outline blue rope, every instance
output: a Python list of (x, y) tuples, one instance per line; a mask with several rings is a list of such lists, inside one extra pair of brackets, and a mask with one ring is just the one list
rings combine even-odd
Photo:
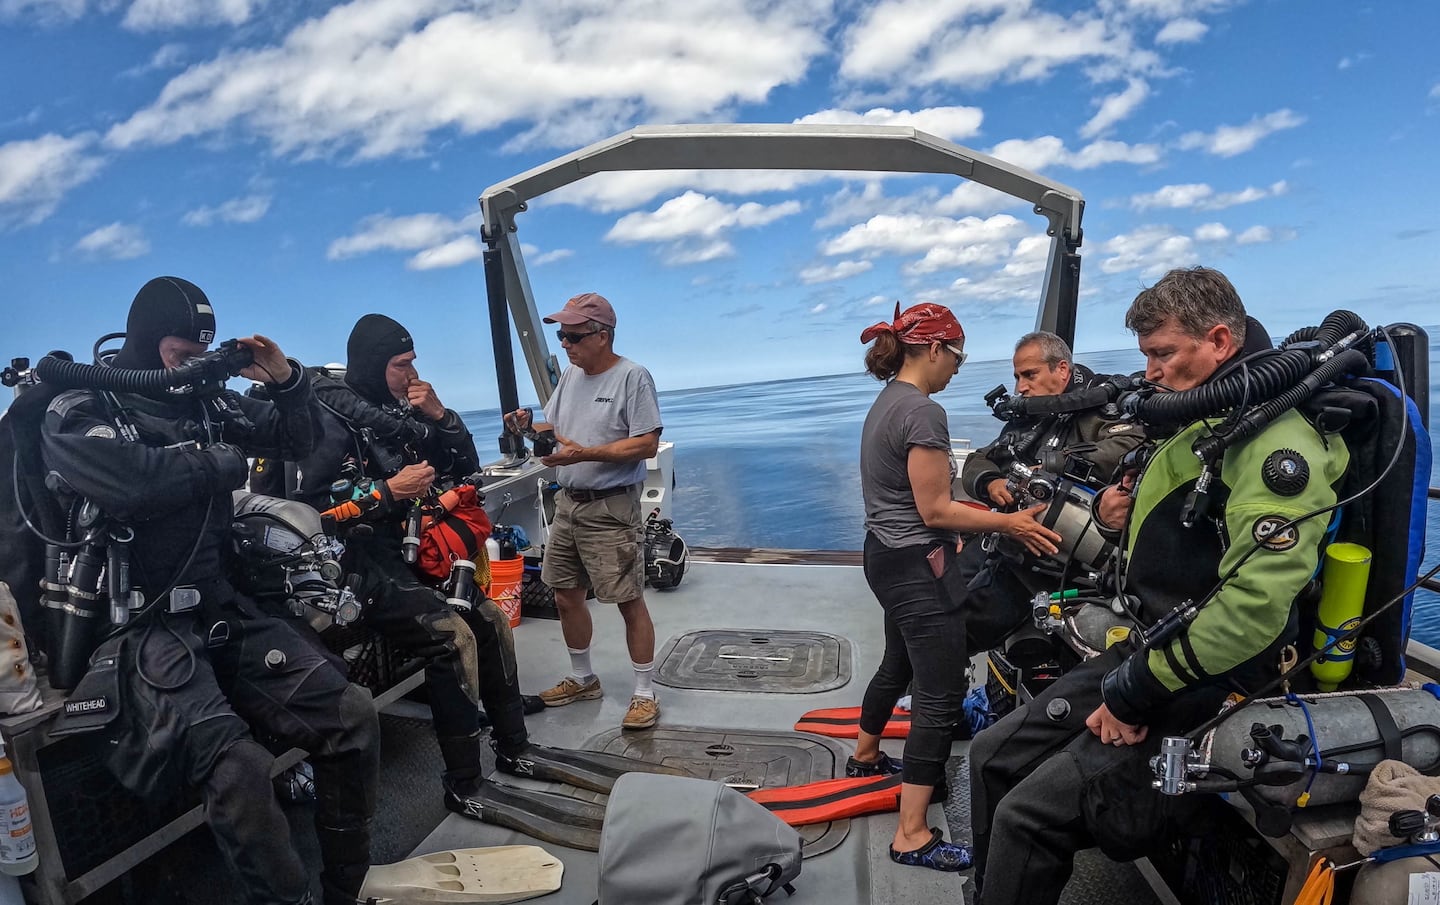
[(1315, 765), (1301, 797), (1307, 801), (1312, 786), (1321, 769), (1323, 762), (1320, 748), (1309, 709), (1306, 703), (1293, 692), (1287, 692), (1286, 697), (1287, 703), (1300, 707), (1305, 718), (1311, 746), (1315, 757)]

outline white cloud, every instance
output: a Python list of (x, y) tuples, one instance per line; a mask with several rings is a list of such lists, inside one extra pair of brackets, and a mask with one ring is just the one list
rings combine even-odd
[(818, 265), (803, 269), (799, 275), (803, 284), (814, 284), (845, 279), (868, 271), (873, 268), (873, 263), (866, 260), (847, 260), (838, 262), (832, 265)]
[(1275, 234), (1270, 228), (1262, 226), (1254, 226), (1245, 230), (1236, 236), (1236, 243), (1242, 245), (1267, 243), (1275, 240)]
[(0, 0), (0, 21), (21, 18), (32, 19), (43, 25), (54, 25), (80, 18), (86, 11), (86, 0)]
[[(434, 130), (470, 135), (514, 124), (551, 124), (527, 134), (522, 143), (572, 146), (578, 137), (593, 138), (642, 121), (688, 121), (727, 114), (735, 104), (763, 102), (775, 87), (799, 80), (823, 48), (828, 6), (823, 0), (796, 0), (766, 5), (737, 0), (699, 0), (681, 5), (634, 0), (579, 4), (571, 0), (544, 0), (481, 6), (465, 0), (351, 0), (299, 25), (274, 46), (226, 52), (173, 78), (152, 104), (111, 129), (105, 138), (114, 147), (167, 143), (229, 129), (255, 134), (269, 141), (277, 153), (315, 156), (351, 150), (362, 159), (419, 151)], [(496, 73), (522, 73), (495, 91)]]
[(697, 263), (733, 254), (734, 249), (722, 235), (733, 230), (760, 227), (801, 211), (801, 202), (792, 200), (769, 206), (750, 201), (736, 206), (693, 191), (668, 200), (653, 212), (635, 212), (621, 217), (605, 236), (605, 240), (621, 243), (674, 243), (666, 256), (671, 263)]
[(194, 226), (208, 226), (215, 222), (236, 223), (251, 223), (260, 220), (268, 212), (272, 199), (266, 195), (251, 195), (228, 200), (215, 207), (203, 206), (188, 212), (181, 218), (184, 224)]
[(168, 43), (163, 45), (153, 53), (147, 62), (122, 71), (121, 75), (128, 77), (135, 77), (159, 70), (180, 68), (189, 52), (184, 43)]
[(1265, 137), (1279, 131), (1298, 127), (1305, 122), (1306, 118), (1288, 109), (1282, 109), (1271, 113), (1252, 118), (1248, 123), (1238, 126), (1221, 126), (1212, 133), (1194, 131), (1181, 136), (1177, 144), (1179, 148), (1186, 150), (1199, 149), (1216, 156), (1231, 157), (1251, 150)]
[(533, 257), (528, 259), (530, 264), (534, 266), (541, 266), (567, 259), (573, 256), (575, 252), (571, 249), (561, 248), (538, 254)]
[(843, 78), (858, 81), (881, 81), (890, 86), (964, 85), (968, 91), (984, 87), (997, 80), (1028, 81), (1043, 79), (1061, 66), (1077, 63), (1113, 62), (1132, 72), (1155, 66), (1154, 55), (1136, 47), (1130, 30), (1091, 11), (1067, 17), (1035, 9), (1029, 0), (880, 0), (846, 30), (840, 71)]
[(1347, 56), (1342, 58), (1337, 65), (1338, 70), (1346, 70), (1362, 63), (1370, 58), (1371, 54), (1367, 52), (1361, 52), (1351, 56)]
[(150, 252), (150, 244), (139, 226), (115, 222), (90, 232), (75, 243), (75, 250), (92, 257), (117, 260), (128, 260), (142, 256)]
[(1018, 207), (1029, 210), (1028, 203), (993, 188), (966, 180), (935, 203), (935, 213), (946, 215), (991, 212), (1008, 207)]
[(1217, 222), (1210, 222), (1197, 227), (1194, 233), (1194, 238), (1201, 242), (1222, 242), (1228, 240), (1231, 236), (1230, 230), (1222, 224)]
[(824, 313), (829, 309), (829, 304), (822, 302), (816, 304), (809, 309), (808, 313), (812, 315), (818, 315)]
[(1206, 183), (1166, 185), (1153, 192), (1134, 195), (1130, 200), (1131, 208), (1142, 211), (1155, 208), (1168, 209), (1194, 208), (1200, 210), (1219, 210), (1285, 194), (1288, 190), (1288, 182), (1280, 180), (1267, 187), (1249, 187), (1235, 192), (1217, 193)]
[(465, 230), (465, 222), (450, 219), (438, 214), (427, 213), (398, 217), (374, 215), (361, 221), (359, 232), (333, 241), (327, 251), (327, 259), (336, 260), (357, 256), (381, 250), (412, 251), (434, 247), (449, 241)]
[(1440, 99), (1440, 83), (1437, 83), (1432, 86), (1428, 94), (1429, 99)]
[(1128, 117), (1150, 94), (1149, 85), (1142, 79), (1131, 79), (1123, 91), (1106, 97), (1102, 100), (1096, 113), (1078, 132), (1082, 138), (1092, 138), (1103, 133), (1116, 123)]
[(1208, 33), (1209, 27), (1195, 19), (1181, 18), (1166, 23), (1156, 35), (1155, 40), (1157, 44), (1166, 45), (1197, 42)]
[(1173, 268), (1193, 266), (1200, 262), (1193, 238), (1177, 233), (1169, 226), (1142, 226), (1132, 232), (1116, 236), (1101, 244), (1101, 253), (1109, 256), (1102, 259), (1100, 266), (1104, 273), (1111, 274), (1129, 271), (1139, 271), (1142, 276), (1158, 276)]
[(1152, 144), (1128, 144), (1124, 142), (1104, 140), (1093, 142), (1073, 152), (1067, 149), (1062, 139), (1054, 136), (1043, 136), (1035, 139), (1011, 139), (998, 144), (988, 153), (1007, 162), (1041, 173), (1056, 167), (1068, 167), (1076, 169), (1089, 169), (1109, 163), (1127, 163), (1146, 165), (1158, 162), (1161, 156), (1160, 148)]
[(874, 108), (862, 113), (836, 109), (825, 110), (799, 118), (796, 123), (810, 123), (850, 125), (855, 124), (911, 127), (959, 143), (979, 133), (984, 111), (975, 107), (949, 106), (923, 109), (917, 111)]
[(544, 197), (542, 203), (564, 203), (606, 213), (633, 209), (660, 196), (688, 189), (705, 194), (754, 194), (768, 192), (788, 192), (802, 186), (843, 175), (814, 171), (694, 170), (656, 170), (599, 173), (564, 187)]
[(411, 257), (405, 264), (408, 269), (420, 271), (452, 267), (480, 259), (485, 251), (481, 241), (472, 235), (463, 235), (457, 238), (437, 246), (428, 248)]
[(905, 266), (908, 274), (921, 274), (962, 267), (996, 264), (1011, 254), (1012, 244), (1030, 231), (1016, 218), (1007, 214), (998, 214), (983, 220), (974, 216), (957, 219), (921, 214), (880, 214), (821, 244), (821, 252), (828, 256), (859, 255), (869, 258), (885, 255), (921, 255), (920, 259)]
[(91, 152), (96, 136), (86, 134), (68, 138), (52, 133), (36, 139), (15, 141), (0, 145), (0, 226), (10, 223), (38, 223), (49, 217), (66, 193), (93, 178), (103, 166), (104, 160)]
[(120, 23), (126, 28), (138, 31), (150, 31), (168, 28), (213, 25), (240, 25), (249, 20), (254, 12), (263, 4), (263, 0), (134, 0)]

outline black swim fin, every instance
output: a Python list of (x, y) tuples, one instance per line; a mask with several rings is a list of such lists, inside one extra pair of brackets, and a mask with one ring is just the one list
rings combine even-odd
[(604, 804), (584, 801), (565, 795), (517, 788), (489, 780), (480, 783), (475, 791), (463, 796), (448, 789), (445, 798), (447, 808), (464, 816), (511, 829), (541, 841), (587, 851), (598, 851), (605, 810)]
[(613, 754), (551, 747), (532, 743), (516, 755), (506, 755), (496, 750), (497, 769), (503, 773), (568, 784), (584, 789), (608, 794), (618, 777), (628, 772), (642, 772), (669, 775), (690, 776), (686, 771), (663, 765)]

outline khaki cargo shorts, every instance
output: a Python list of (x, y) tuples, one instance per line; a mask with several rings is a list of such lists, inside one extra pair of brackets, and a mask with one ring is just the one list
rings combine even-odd
[(597, 599), (605, 603), (623, 603), (643, 596), (644, 566), (641, 552), (642, 534), (640, 487), (637, 483), (627, 491), (587, 502), (575, 502), (563, 488), (556, 494), (554, 519), (551, 524), (542, 562), (542, 581), (549, 587), (562, 589), (591, 588)]

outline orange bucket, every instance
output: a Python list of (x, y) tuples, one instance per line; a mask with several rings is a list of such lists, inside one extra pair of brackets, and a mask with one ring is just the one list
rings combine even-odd
[(512, 628), (520, 625), (522, 610), (522, 587), (525, 559), (518, 556), (509, 560), (491, 560), (490, 565), (491, 581), (489, 595), (508, 617)]

